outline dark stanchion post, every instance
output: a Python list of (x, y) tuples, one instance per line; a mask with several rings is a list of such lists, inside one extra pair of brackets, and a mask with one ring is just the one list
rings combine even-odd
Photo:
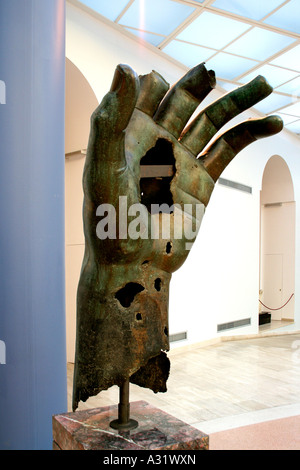
[(138, 423), (136, 420), (130, 419), (130, 414), (129, 391), (129, 379), (126, 379), (119, 389), (119, 396), (118, 415), (118, 419), (111, 421), (110, 425), (113, 429), (124, 430), (129, 430), (138, 427)]

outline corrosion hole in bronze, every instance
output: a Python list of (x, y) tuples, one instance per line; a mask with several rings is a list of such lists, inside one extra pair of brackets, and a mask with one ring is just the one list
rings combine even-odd
[(142, 265), (148, 264), (149, 262), (149, 260), (146, 260), (142, 262)]
[(121, 304), (124, 307), (128, 308), (131, 304), (138, 293), (144, 290), (144, 287), (138, 283), (130, 282), (118, 291), (116, 292), (115, 296)]
[(136, 315), (136, 320), (141, 321), (142, 320), (142, 316), (140, 312), (139, 311)]
[[(175, 159), (173, 153), (173, 147), (171, 143), (164, 139), (158, 139), (154, 147), (149, 150), (142, 158), (140, 161), (140, 165), (145, 169), (146, 174), (140, 178), (140, 187), (141, 203), (146, 206), (150, 213), (155, 209), (150, 207), (153, 204), (161, 206), (158, 212), (165, 212), (170, 213), (171, 208), (173, 205), (173, 198), (170, 189), (170, 184), (176, 170), (175, 165)], [(166, 177), (164, 172), (166, 167), (170, 168)]]
[(164, 333), (167, 337), (168, 335), (168, 329), (166, 326), (164, 329)]
[(172, 247), (172, 243), (170, 242), (169, 241), (166, 245), (166, 253), (169, 254), (171, 253)]
[(155, 279), (154, 284), (156, 290), (159, 291), (161, 290), (161, 286), (162, 282), (160, 278), (156, 278), (158, 279)]

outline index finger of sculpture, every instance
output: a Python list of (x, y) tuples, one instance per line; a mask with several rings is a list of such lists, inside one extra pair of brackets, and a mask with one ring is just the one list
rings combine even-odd
[(178, 138), (186, 124), (199, 104), (215, 86), (215, 73), (212, 71), (207, 71), (204, 64), (200, 64), (191, 70), (170, 89), (161, 103), (154, 117), (154, 121), (168, 131), (175, 137)]
[(238, 125), (226, 132), (215, 141), (205, 152), (200, 158), (202, 161), (204, 167), (215, 182), (217, 180), (225, 168), (238, 153), (247, 146), (259, 139), (274, 135), (281, 131), (283, 127), (283, 123), (280, 117), (276, 116), (268, 116), (270, 117), (253, 120), (249, 120)]
[(161, 101), (169, 89), (169, 85), (161, 75), (155, 71), (152, 71), (151, 73), (139, 77), (140, 81), (140, 91), (136, 106), (140, 110), (152, 117), (155, 113)]
[(272, 88), (263, 76), (258, 76), (247, 84), (236, 89), (217, 100), (202, 111), (191, 123), (184, 131), (179, 141), (192, 152), (196, 156), (201, 152), (211, 139), (226, 123), (239, 114), (253, 106), (260, 101), (268, 96), (272, 92)]

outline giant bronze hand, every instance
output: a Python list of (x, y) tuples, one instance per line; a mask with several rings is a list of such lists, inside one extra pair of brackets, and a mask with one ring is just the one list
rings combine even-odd
[(117, 67), (111, 89), (93, 114), (83, 179), (84, 193), (83, 217), (84, 221), (85, 251), (77, 295), (77, 327), (73, 403), (73, 410), (77, 408), (79, 402), (115, 384), (121, 386), (126, 379), (155, 391), (165, 391), (170, 366), (165, 351), (169, 350), (168, 329), (168, 297), (171, 274), (182, 265), (189, 253), (216, 181), (224, 169), (241, 149), (258, 139), (276, 134), (282, 129), (282, 121), (276, 116), (246, 121), (226, 131), (212, 142), (213, 137), (228, 121), (270, 94), (272, 90), (263, 77), (258, 77), (248, 84), (225, 95), (208, 106), (187, 125), (198, 105), (215, 86), (215, 75), (202, 64), (190, 70), (172, 89), (156, 71), (139, 78), (130, 67), (121, 64)]

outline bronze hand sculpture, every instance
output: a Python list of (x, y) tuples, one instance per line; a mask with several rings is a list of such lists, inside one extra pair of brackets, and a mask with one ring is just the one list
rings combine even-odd
[[(225, 95), (210, 105), (187, 125), (198, 105), (215, 86), (215, 75), (202, 64), (190, 70), (172, 89), (156, 71), (139, 78), (128, 65), (118, 65), (111, 89), (91, 117), (91, 129), (83, 178), (84, 194), (83, 217), (84, 221), (85, 251), (77, 295), (77, 329), (73, 400), (73, 410), (82, 401), (113, 385), (121, 386), (126, 380), (151, 389), (155, 392), (165, 391), (170, 365), (166, 353), (169, 349), (168, 328), (168, 296), (171, 274), (181, 266), (186, 258), (217, 180), (224, 169), (241, 149), (260, 138), (274, 135), (282, 129), (282, 120), (276, 116), (246, 121), (225, 132), (211, 143), (212, 138), (228, 121), (270, 94), (272, 90), (263, 77), (259, 76), (248, 84)], [(161, 225), (165, 221), (169, 229), (164, 231)]]

